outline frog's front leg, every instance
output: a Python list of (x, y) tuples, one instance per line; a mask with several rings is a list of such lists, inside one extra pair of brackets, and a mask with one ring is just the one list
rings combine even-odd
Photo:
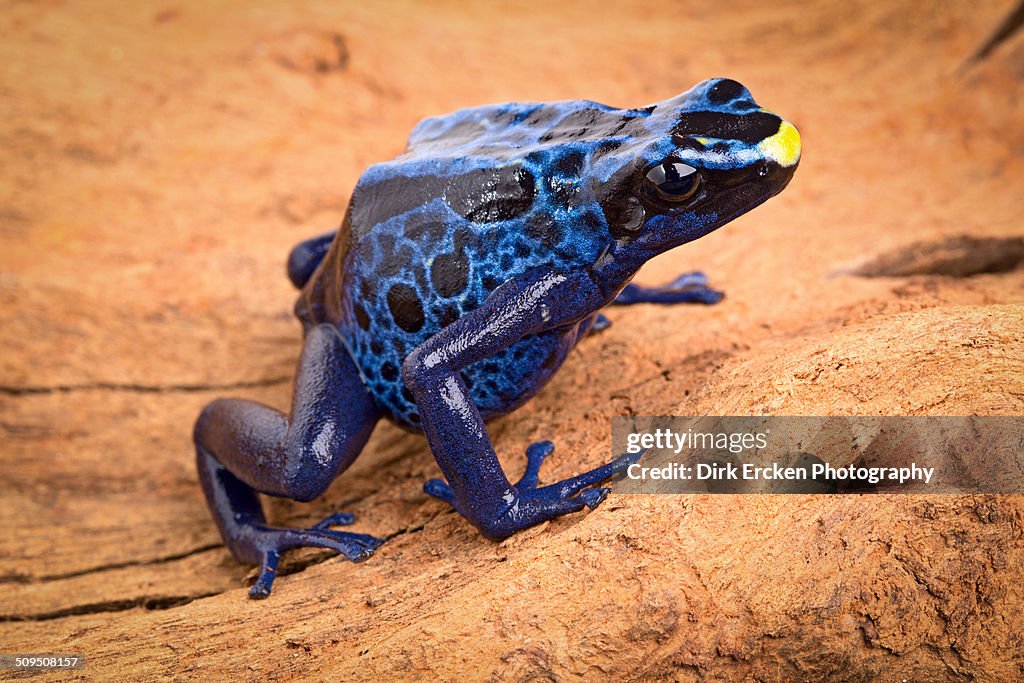
[(632, 284), (627, 285), (613, 302), (614, 305), (629, 305), (639, 303), (693, 303), (714, 304), (720, 301), (724, 296), (723, 292), (707, 287), (707, 278), (702, 272), (689, 272), (680, 276), (673, 281), (661, 287), (647, 288)]
[(448, 483), (434, 480), (425, 485), (426, 492), (450, 503), (488, 538), (502, 539), (522, 529), (589, 506), (596, 507), (607, 494), (607, 489), (588, 488), (628, 467), (635, 457), (623, 458), (572, 479), (538, 489), (536, 476), (541, 462), (553, 447), (547, 442), (536, 443), (528, 452), (529, 462), (526, 475), (515, 485), (509, 482), (500, 465), (479, 412), (470, 397), (460, 370), (501, 350), (528, 335), (572, 324), (605, 304), (600, 290), (587, 275), (546, 273), (507, 283), (494, 291), (479, 308), (448, 326), (413, 351), (403, 363), (403, 380), (415, 397), (423, 427), (434, 455)]
[(356, 367), (343, 345), (337, 330), (327, 324), (312, 328), (307, 335), (296, 378), (292, 408), (288, 416), (256, 402), (234, 399), (218, 399), (204, 408), (196, 423), (194, 433), (199, 475), (208, 504), (228, 548), (239, 562), (261, 565), (260, 575), (249, 594), (254, 599), (269, 595), (281, 552), (294, 547), (309, 546), (331, 548), (355, 562), (368, 558), (382, 542), (371, 536), (334, 531), (328, 527), (351, 523), (352, 517), (343, 513), (332, 515), (310, 529), (279, 528), (267, 525), (257, 492), (304, 501), (312, 500), (326, 490), (337, 475), (351, 464), (362, 449), (379, 417), (379, 411), (363, 385)]

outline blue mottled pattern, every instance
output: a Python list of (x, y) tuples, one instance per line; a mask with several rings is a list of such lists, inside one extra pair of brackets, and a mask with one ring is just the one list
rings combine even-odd
[[(681, 147), (677, 123), (688, 112), (747, 114), (760, 110), (745, 88), (719, 103), (708, 95), (717, 82), (712, 79), (673, 99), (642, 108), (620, 110), (589, 101), (492, 105), (423, 120), (411, 134), (406, 152), (393, 160), (370, 167), (361, 177), (353, 194), (350, 215), (325, 263), (304, 294), (313, 312), (305, 314), (307, 321), (336, 323), (378, 405), (397, 423), (416, 430), (420, 417), (400, 375), (403, 358), (447, 324), (475, 309), (497, 286), (532, 269), (545, 266), (566, 271), (590, 267), (615, 242), (595, 189), (614, 180), (618, 172), (657, 162), (669, 155), (708, 169), (726, 169), (760, 158), (751, 152), (757, 143), (730, 138), (728, 131), (702, 130), (690, 137), (701, 140)], [(475, 402), (485, 418), (510, 411), (537, 392), (558, 367), (584, 330), (571, 334), (546, 333), (521, 339), (497, 355), (461, 371)], [(495, 173), (514, 173), (527, 184), (528, 209), (509, 218), (481, 220), (454, 209), (451, 183), (468, 185), (468, 192)], [(407, 315), (402, 326), (394, 315), (395, 301), (401, 302)], [(487, 190), (477, 188), (476, 203), (488, 202)], [(434, 273), (448, 274), (439, 288)]]
[(197, 469), (206, 500), (228, 548), (237, 560), (261, 566), (250, 596), (261, 599), (270, 593), (282, 551), (304, 546), (333, 549), (355, 563), (369, 558), (382, 539), (333, 528), (353, 523), (353, 515), (338, 511), (305, 530), (268, 525), (258, 492), (307, 502), (321, 495), (358, 457), (381, 416), (424, 433), (444, 478), (427, 481), (423, 491), (453, 506), (488, 538), (502, 540), (520, 529), (600, 504), (610, 490), (598, 484), (629, 467), (637, 455), (627, 455), (563, 481), (541, 485), (538, 470), (555, 445), (544, 440), (528, 447), (526, 471), (515, 484), (506, 477), (482, 419), (511, 411), (539, 390), (589, 329), (608, 326), (598, 311), (611, 304), (715, 303), (722, 298), (701, 273), (689, 273), (660, 288), (644, 288), (629, 281), (651, 257), (704, 236), (783, 190), (792, 177), (800, 156), (800, 136), (791, 124), (757, 106), (739, 82), (717, 78), (673, 99), (638, 109), (619, 110), (588, 101), (488, 106), (425, 120), (413, 131), (407, 151), (395, 160), (369, 168), (358, 183), (339, 231), (302, 242), (288, 257), (288, 276), (303, 291), (295, 308), (306, 329), (289, 414), (245, 399), (216, 399), (202, 410), (193, 429)]

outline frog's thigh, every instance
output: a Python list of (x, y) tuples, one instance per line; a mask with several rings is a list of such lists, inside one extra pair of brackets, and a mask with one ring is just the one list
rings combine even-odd
[[(298, 500), (311, 500), (321, 494), (339, 473), (349, 466), (365, 444), (379, 416), (379, 411), (362, 383), (357, 369), (335, 329), (327, 324), (311, 328), (307, 335), (295, 382), (292, 408), (289, 416), (259, 403), (236, 399), (218, 399), (205, 408), (196, 423), (194, 435), (198, 450), (224, 467), (217, 476), (204, 476), (203, 484), (211, 507), (230, 501), (231, 492), (249, 489)], [(235, 496), (239, 502), (256, 496), (242, 492)], [(201, 476), (207, 459), (200, 457)]]

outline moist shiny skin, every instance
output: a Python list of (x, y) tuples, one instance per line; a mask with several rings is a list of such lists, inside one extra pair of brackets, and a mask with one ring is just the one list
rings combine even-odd
[(792, 177), (800, 157), (800, 136), (792, 125), (757, 105), (742, 84), (713, 78), (674, 98), (638, 109), (616, 109), (589, 101), (485, 106), (425, 120), (414, 129), (404, 155), (369, 168), (359, 180), (340, 230), (299, 243), (288, 258), (289, 277), (302, 291), (295, 310), (305, 329), (289, 413), (248, 399), (217, 399), (203, 408), (193, 429), (198, 474), (209, 507), (228, 548), (238, 560), (261, 566), (251, 597), (269, 596), (282, 552), (301, 546), (329, 548), (356, 562), (369, 558), (383, 542), (380, 538), (335, 529), (353, 522), (351, 514), (338, 512), (305, 529), (271, 526), (267, 521), (258, 493), (307, 501), (322, 495), (362, 452), (381, 417), (424, 433), (443, 477), (424, 483), (424, 492), (452, 506), (484, 536), (496, 540), (557, 517), (600, 505), (611, 490), (599, 484), (627, 468), (639, 455), (629, 454), (560, 482), (540, 484), (540, 467), (556, 447), (542, 440), (527, 448), (525, 473), (514, 482), (506, 476), (483, 421), (514, 409), (544, 386), (582, 336), (611, 324), (599, 311), (611, 304), (716, 304), (722, 297), (701, 272), (686, 273), (663, 287), (640, 287), (629, 282), (648, 259), (708, 234), (781, 191)]
[[(370, 391), (385, 415), (406, 428), (419, 428), (418, 410), (400, 375), (403, 361), (410, 352), (453, 321), (475, 309), (498, 285), (541, 267), (563, 272), (592, 268), (604, 255), (626, 249), (634, 233), (622, 229), (642, 213), (640, 233), (657, 231), (672, 221), (672, 233), (703, 230), (709, 222), (726, 222), (783, 189), (799, 156), (799, 137), (789, 123), (759, 107), (745, 88), (731, 80), (713, 79), (675, 98), (637, 109), (617, 109), (593, 102), (517, 103), (478, 107), (422, 121), (411, 134), (406, 152), (394, 160), (369, 167), (357, 184), (345, 219), (325, 259), (304, 287), (295, 311), (306, 325), (328, 322), (338, 327)], [(517, 341), (499, 353), (460, 371), (473, 399), (485, 419), (508, 412), (538, 392), (591, 325), (592, 316), (569, 328), (543, 332)], [(705, 174), (699, 201), (684, 213), (650, 200), (639, 185), (644, 170), (669, 157), (685, 162)], [(608, 282), (610, 289), (620, 289), (626, 282)]]

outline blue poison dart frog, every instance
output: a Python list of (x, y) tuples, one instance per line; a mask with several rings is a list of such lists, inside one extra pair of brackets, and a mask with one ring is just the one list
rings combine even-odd
[(425, 492), (449, 504), (490, 539), (502, 539), (528, 526), (599, 504), (609, 491), (597, 485), (628, 466), (636, 456), (626, 456), (570, 479), (540, 487), (538, 470), (554, 446), (545, 440), (527, 448), (525, 475), (513, 484), (503, 471), (483, 423), (517, 408), (539, 391), (584, 336), (610, 324), (598, 311), (609, 305), (690, 303), (713, 304), (722, 298), (701, 273), (687, 273), (665, 287), (645, 288), (629, 282), (650, 258), (707, 234), (779, 193), (789, 183), (800, 158), (800, 137), (793, 125), (756, 104), (748, 90), (734, 80), (713, 79), (667, 101), (636, 109), (616, 109), (589, 101), (482, 106), (420, 121), (399, 158), (369, 167), (358, 181), (339, 230), (296, 245), (288, 260), (288, 275), (301, 292), (295, 310), (304, 327), (304, 342), (288, 414), (248, 400), (219, 399), (206, 406), (195, 424), (198, 470), (207, 501), (228, 548), (238, 561), (262, 567), (250, 596), (269, 595), (281, 551), (302, 546), (330, 547), (355, 562), (368, 558), (383, 541), (333, 528), (353, 522), (352, 514), (335, 513), (307, 530), (268, 526), (258, 493), (310, 502), (356, 459), (380, 417), (425, 435), (444, 478), (426, 481)]

